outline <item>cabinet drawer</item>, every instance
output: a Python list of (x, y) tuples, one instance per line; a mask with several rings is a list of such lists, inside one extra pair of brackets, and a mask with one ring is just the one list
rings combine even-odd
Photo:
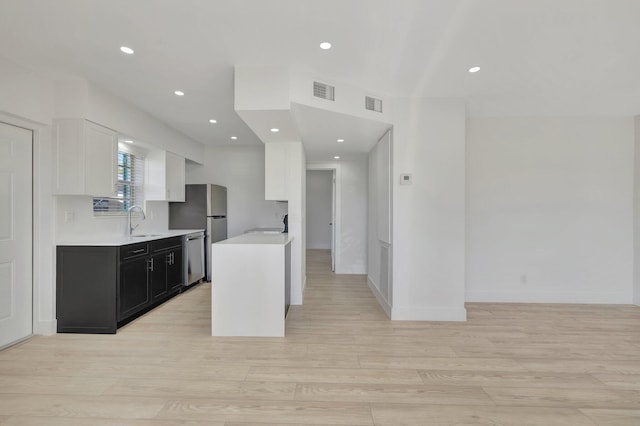
[(182, 247), (183, 243), (183, 237), (179, 236), (178, 237), (166, 238), (167, 239), (156, 240), (151, 242), (151, 252), (154, 253), (176, 247)]
[(149, 244), (145, 242), (146, 243), (140, 243), (122, 246), (120, 250), (120, 260), (122, 261), (138, 257), (139, 256), (143, 256), (149, 254)]

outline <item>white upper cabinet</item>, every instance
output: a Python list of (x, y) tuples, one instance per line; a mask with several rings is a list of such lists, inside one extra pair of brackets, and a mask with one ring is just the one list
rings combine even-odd
[(83, 119), (60, 119), (53, 122), (54, 175), (54, 194), (65, 195), (88, 195), (100, 197), (115, 197), (117, 193), (117, 154), (118, 146), (117, 135), (114, 131)]
[(186, 179), (185, 174), (185, 158), (167, 151), (166, 159), (167, 175), (167, 201), (185, 201), (185, 183)]
[(147, 154), (145, 189), (145, 199), (157, 201), (174, 201), (185, 202), (185, 158), (170, 152), (164, 151), (154, 151)]
[(281, 201), (288, 200), (288, 187), (287, 183), (288, 167), (288, 143), (267, 143), (265, 146), (265, 200), (272, 200)]

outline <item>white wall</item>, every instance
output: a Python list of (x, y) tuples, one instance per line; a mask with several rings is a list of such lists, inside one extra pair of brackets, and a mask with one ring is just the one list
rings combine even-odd
[(368, 168), (366, 159), (329, 162), (307, 162), (307, 170), (336, 170), (336, 222), (335, 273), (340, 274), (367, 274), (367, 197), (368, 179), (367, 172)]
[(466, 296), (468, 301), (601, 303), (630, 303), (632, 299), (633, 247), (633, 184), (634, 132), (632, 118), (608, 118), (581, 117), (577, 118), (500, 118), (470, 119), (467, 123), (467, 150), (468, 262)]
[(368, 230), (367, 277), (368, 284), (374, 293), (387, 315), (391, 316), (391, 311), (393, 291), (393, 252), (391, 231), (392, 227), (392, 190), (391, 171), (392, 132), (388, 131), (378, 142), (370, 152), (368, 158), (368, 215), (367, 226)]
[[(392, 319), (411, 320), (465, 320), (464, 297), (465, 269), (465, 106), (463, 100), (431, 99), (398, 99), (394, 108), (393, 160), (393, 231), (393, 296)], [(413, 185), (399, 185), (400, 173), (413, 173)]]
[[(340, 81), (325, 78), (324, 76), (301, 69), (294, 68), (288, 70), (290, 102), (293, 102), (326, 110), (386, 123), (392, 122), (394, 104), (388, 96), (380, 93), (376, 93), (369, 89), (365, 89)], [(328, 84), (335, 87), (335, 100), (330, 102), (326, 100), (313, 96), (313, 85), (314, 81)], [(366, 109), (364, 105), (365, 96), (369, 96), (383, 101), (383, 107), (382, 112), (375, 112)]]
[(342, 212), (341, 217), (341, 262), (336, 267), (336, 273), (345, 274), (366, 274), (367, 268), (367, 201), (368, 177), (367, 173), (368, 167), (367, 160), (363, 159), (342, 162), (340, 175), (341, 183)]
[(18, 65), (0, 56), (0, 107), (0, 111), (16, 117), (33, 121), (42, 124), (50, 124), (53, 114), (53, 83)]
[(264, 154), (264, 145), (258, 146), (206, 146), (203, 165), (187, 163), (186, 183), (213, 183), (228, 187), (228, 236), (233, 237), (253, 228), (283, 228), (282, 216), (287, 212), (287, 202), (265, 201), (264, 196), (265, 163)]
[[(87, 236), (96, 236), (124, 235), (128, 234), (128, 216), (102, 216), (93, 214), (92, 196), (55, 196), (55, 216), (56, 242), (60, 243), (81, 240)], [(134, 225), (139, 224), (134, 232), (138, 234), (165, 232), (168, 228), (168, 201), (147, 201), (144, 206), (146, 219), (141, 221), (141, 217), (135, 216), (131, 219)]]
[(634, 159), (634, 245), (634, 294), (633, 303), (640, 306), (640, 116), (635, 116), (635, 143), (634, 150), (635, 154)]
[(204, 154), (204, 146), (163, 123), (154, 117), (103, 89), (85, 80), (57, 81), (55, 87), (55, 118), (84, 118), (111, 129), (123, 135), (147, 146), (172, 152), (196, 162), (200, 162)]
[[(137, 144), (142, 144), (147, 148), (167, 150), (201, 162), (204, 155), (204, 146), (181, 134), (145, 112), (85, 80), (57, 81), (54, 86), (54, 118), (84, 118), (114, 130), (120, 134), (132, 138)], [(128, 233), (128, 218), (124, 216), (117, 217), (101, 216), (94, 216), (92, 210), (92, 196), (55, 196), (55, 221), (57, 241), (72, 241), (90, 234), (95, 236), (116, 234), (123, 235)], [(141, 221), (136, 233), (152, 232), (162, 232), (168, 229), (168, 202), (147, 202), (144, 207), (148, 219)]]
[(34, 184), (33, 222), (34, 254), (33, 281), (33, 333), (38, 334), (51, 334), (55, 332), (55, 299), (54, 276), (55, 272), (54, 255), (54, 221), (51, 212), (53, 201), (51, 181), (52, 158), (51, 147), (51, 125), (53, 106), (53, 86), (52, 82), (1, 57), (0, 58), (0, 121), (32, 130), (34, 131), (33, 161)]
[(331, 249), (332, 231), (333, 179), (333, 172), (329, 170), (307, 170), (307, 197), (306, 201), (307, 221), (306, 227), (307, 241), (307, 249)]
[(265, 66), (259, 67), (255, 66), (243, 67), (241, 66), (234, 69), (234, 110), (287, 110), (290, 108), (289, 91), (289, 71), (287, 67), (269, 66)]

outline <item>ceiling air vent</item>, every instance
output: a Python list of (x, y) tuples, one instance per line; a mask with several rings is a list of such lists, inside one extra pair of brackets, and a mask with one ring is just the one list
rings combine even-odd
[(313, 86), (313, 96), (327, 100), (334, 101), (335, 87), (322, 83), (314, 81)]
[(368, 110), (382, 113), (382, 100), (366, 96), (365, 99), (365, 108)]

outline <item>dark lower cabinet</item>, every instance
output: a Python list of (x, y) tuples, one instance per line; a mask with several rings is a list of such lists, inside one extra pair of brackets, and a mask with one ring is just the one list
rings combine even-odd
[(116, 247), (90, 247), (61, 246), (57, 248), (56, 294), (57, 332), (86, 333), (115, 333), (117, 328), (117, 285), (119, 270), (118, 252)]
[(183, 268), (186, 266), (183, 263), (183, 249), (184, 248), (180, 247), (175, 249), (172, 253), (171, 263), (167, 265), (167, 281), (170, 294), (181, 290), (186, 283), (184, 283), (184, 276), (185, 276)]
[(96, 333), (115, 333), (118, 327), (128, 322), (167, 299), (180, 292), (183, 287), (182, 236), (121, 246), (57, 246), (57, 332)]
[(172, 246), (170, 241), (163, 241), (156, 244), (152, 244), (151, 250), (154, 254), (152, 258), (151, 287), (151, 293), (152, 301), (160, 300), (180, 290), (183, 286), (183, 275), (182, 240), (175, 240)]
[(151, 259), (152, 264), (151, 281), (151, 294), (152, 300), (158, 300), (167, 296), (169, 292), (168, 285), (166, 278), (166, 269), (169, 256), (168, 254), (156, 254)]
[(120, 279), (118, 287), (118, 320), (121, 321), (147, 307), (151, 301), (149, 289), (149, 258), (141, 258), (121, 263), (120, 268)]

